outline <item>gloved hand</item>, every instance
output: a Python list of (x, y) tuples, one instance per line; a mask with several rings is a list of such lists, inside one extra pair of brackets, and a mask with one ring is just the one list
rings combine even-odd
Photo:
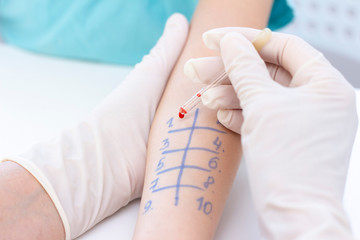
[[(239, 100), (229, 79), (226, 79), (221, 85), (207, 90), (201, 97), (202, 103), (207, 107), (213, 109), (218, 110), (217, 115), (219, 122), (221, 123), (229, 129), (239, 134), (243, 120), (242, 111)], [(204, 84), (210, 84), (218, 75), (224, 71), (224, 67), (223, 62), (220, 56), (213, 57), (199, 58), (187, 61), (184, 67), (184, 72), (186, 76), (196, 82)], [(273, 80), (284, 86), (289, 86), (292, 76), (284, 69), (278, 65), (270, 63), (266, 63), (266, 66)], [(268, 35), (263, 30), (261, 33), (252, 39), (261, 42), (261, 47), (258, 43), (258, 51), (266, 44)]]
[(50, 196), (56, 207), (63, 222), (66, 234), (66, 239), (73, 239), (80, 235), (100, 221), (113, 213), (133, 199), (140, 197), (142, 191), (144, 178), (146, 157), (146, 150), (149, 131), (156, 109), (170, 74), (187, 38), (188, 24), (184, 16), (176, 13), (168, 20), (163, 35), (149, 54), (143, 58), (142, 62), (136, 65), (134, 69), (126, 78), (87, 118), (79, 123), (75, 128), (63, 131), (61, 135), (53, 140), (35, 145), (29, 151), (17, 156), (6, 158), (23, 166), (39, 181)]
[[(297, 37), (273, 32), (271, 40), (258, 55), (250, 41), (258, 32), (257, 30), (241, 28), (226, 28), (209, 31), (204, 36), (205, 43), (209, 48), (220, 51), (224, 65), (234, 89), (233, 94), (223, 94), (222, 102), (232, 102), (236, 95), (242, 109), (243, 123), (241, 128), (242, 144), (254, 203), (259, 217), (260, 227), (265, 238), (282, 240), (295, 239), (353, 239), (347, 218), (342, 205), (342, 200), (348, 165), (357, 127), (357, 119), (354, 90), (341, 74), (326, 60), (322, 54)], [(285, 87), (273, 81), (264, 61), (273, 65), (289, 77), (290, 83), (289, 87)], [(200, 81), (205, 64), (200, 63), (205, 60), (200, 58), (191, 71), (197, 73), (196, 78)], [(233, 124), (232, 120), (230, 119), (227, 124)]]

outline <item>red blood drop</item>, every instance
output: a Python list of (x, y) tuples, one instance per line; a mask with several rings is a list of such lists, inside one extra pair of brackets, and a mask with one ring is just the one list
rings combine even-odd
[(180, 112), (179, 113), (179, 118), (184, 118), (184, 114)]

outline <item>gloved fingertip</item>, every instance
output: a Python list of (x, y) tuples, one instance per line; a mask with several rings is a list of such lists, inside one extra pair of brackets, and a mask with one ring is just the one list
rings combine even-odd
[[(219, 49), (220, 48), (228, 46), (232, 46), (232, 45), (236, 44), (236, 46), (246, 46), (247, 48), (250, 47), (255, 49), (251, 42), (243, 35), (241, 33), (235, 32), (230, 32), (226, 34), (220, 39), (219, 45)], [(240, 43), (245, 43), (245, 45), (240, 45)]]
[(184, 66), (184, 73), (188, 78), (194, 82), (196, 82), (201, 83), (201, 82), (198, 75), (196, 70), (194, 66), (193, 65), (193, 60), (195, 59), (191, 59), (187, 61)]
[(230, 119), (229, 115), (231, 114), (231, 111), (227, 110), (224, 110), (222, 109), (217, 112), (217, 117), (220, 123), (222, 123), (225, 127), (229, 122), (229, 117)]
[(243, 120), (242, 119), (240, 111), (234, 110), (233, 110), (222, 109), (217, 112), (217, 117), (219, 121), (223, 126), (232, 131), (238, 134), (240, 134), (241, 125)]
[(204, 44), (210, 49), (215, 50), (219, 50), (219, 44), (221, 39), (223, 35), (224, 34), (220, 32), (216, 29), (212, 29), (214, 30), (210, 30), (204, 33), (202, 36)]
[(188, 21), (185, 16), (179, 13), (173, 13), (168, 19), (166, 23), (166, 25), (165, 29), (171, 28), (175, 27), (175, 28), (179, 27), (183, 27), (187, 28), (188, 26)]
[(202, 103), (207, 107), (211, 109), (218, 109), (219, 107), (219, 105), (217, 101), (213, 99), (213, 98), (210, 94), (206, 93), (204, 93), (201, 97)]

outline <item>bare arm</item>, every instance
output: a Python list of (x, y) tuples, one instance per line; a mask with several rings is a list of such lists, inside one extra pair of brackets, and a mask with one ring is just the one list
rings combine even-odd
[(183, 65), (189, 58), (215, 55), (203, 45), (201, 37), (203, 32), (212, 28), (227, 26), (245, 26), (259, 28), (264, 28), (267, 24), (273, 1), (233, 0), (220, 1), (216, 0), (200, 0), (192, 21), (190, 33), (186, 46), (171, 76), (153, 122), (148, 148), (148, 157), (144, 189), (135, 234), (135, 239), (156, 239), (160, 236), (164, 239), (212, 239), (216, 229), (241, 158), (240, 137), (217, 124), (215, 112), (199, 106), (197, 110), (189, 114), (183, 119), (177, 118), (177, 112), (180, 106), (202, 86), (194, 83), (187, 79), (183, 73)]
[(14, 239), (12, 240), (28, 239), (49, 240), (47, 239), (61, 240), (65, 239), (64, 231), (62, 223), (57, 211), (50, 198), (42, 187), (30, 173), (14, 162), (8, 161), (0, 164), (0, 240)]

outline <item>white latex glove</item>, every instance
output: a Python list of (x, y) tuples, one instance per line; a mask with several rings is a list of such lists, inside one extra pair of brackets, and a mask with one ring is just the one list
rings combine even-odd
[[(339, 72), (316, 50), (299, 38), (287, 34), (273, 33), (272, 38), (258, 55), (250, 41), (258, 32), (257, 30), (240, 28), (213, 29), (204, 35), (204, 41), (209, 48), (220, 51), (224, 65), (241, 106), (243, 115), (243, 123), (241, 127), (242, 143), (253, 199), (259, 218), (260, 225), (264, 238), (281, 240), (298, 239), (332, 239), (340, 240), (353, 239), (347, 218), (342, 205), (342, 200), (348, 165), (357, 127), (357, 119), (354, 90)], [(289, 87), (284, 87), (273, 80), (263, 60), (276, 66), (282, 72), (285, 80), (287, 75), (291, 81)], [(199, 80), (205, 65), (200, 63), (205, 59), (199, 59), (192, 71)], [(228, 92), (221, 101), (226, 102), (233, 102), (235, 95)], [(207, 97), (220, 95), (221, 89), (217, 89), (218, 93)], [(229, 119), (228, 124), (234, 124)], [(227, 109), (232, 109), (231, 104)]]
[[(243, 115), (239, 100), (229, 79), (226, 79), (221, 85), (210, 89), (203, 93), (201, 97), (202, 102), (207, 108), (218, 110), (217, 115), (219, 122), (229, 129), (240, 134), (241, 126), (243, 122)], [(223, 59), (219, 56), (214, 57), (198, 58), (187, 61), (184, 67), (184, 72), (187, 77), (198, 83), (206, 84), (210, 84), (218, 75), (224, 71)], [(289, 86), (292, 76), (284, 69), (278, 65), (270, 63), (266, 63), (266, 66), (273, 80), (284, 86)]]
[(23, 166), (40, 182), (53, 201), (60, 215), (64, 225), (67, 239), (74, 239), (103, 219), (114, 213), (120, 208), (141, 195), (144, 179), (147, 141), (151, 123), (168, 78), (187, 38), (188, 26), (186, 18), (178, 13), (168, 19), (163, 35), (149, 54), (143, 58), (142, 62), (136, 65), (134, 69), (126, 78), (95, 110), (90, 116), (78, 124), (75, 128), (63, 131), (61, 135), (53, 140), (36, 145), (27, 152), (18, 156), (7, 158)]

